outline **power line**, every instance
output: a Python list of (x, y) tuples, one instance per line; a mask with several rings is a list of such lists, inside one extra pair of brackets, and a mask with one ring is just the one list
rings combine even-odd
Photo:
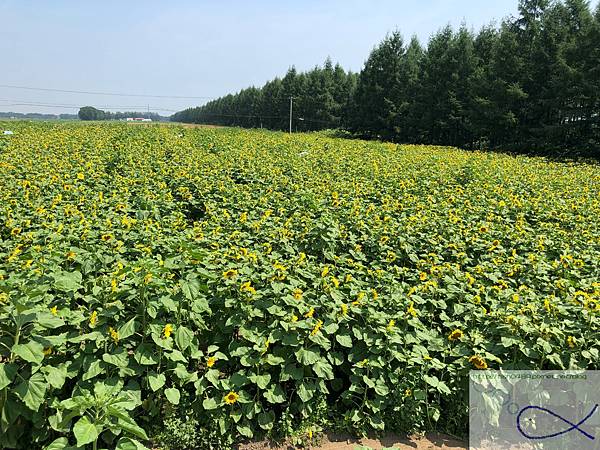
[(133, 94), (115, 93), (87, 91), (71, 90), (61, 89), (45, 88), (25, 86), (7, 85), (0, 84), (0, 87), (5, 88), (52, 92), (70, 93), (94, 95), (116, 96), (123, 97), (157, 98), (180, 99), (212, 99), (216, 97), (204, 96), (179, 96), (157, 95)]
[[(14, 103), (8, 103), (1, 106), (7, 107), (14, 106), (31, 106), (44, 108), (47, 107), (69, 109), (73, 110), (82, 108), (79, 106), (71, 106), (58, 104), (42, 103), (20, 102)], [(132, 108), (137, 108), (141, 110), (146, 109), (146, 106), (126, 107), (105, 106), (101, 106), (85, 105), (88, 106), (92, 106), (98, 109), (109, 109)], [(153, 112), (177, 112), (177, 110), (157, 108), (148, 108)], [(137, 112), (135, 111), (122, 111), (125, 112)]]
[[(6, 103), (19, 104), (23, 104), (45, 106), (53, 106), (70, 107), (79, 108), (83, 105), (79, 104), (67, 103), (55, 103), (35, 101), (33, 100), (0, 99), (0, 102)], [(149, 105), (84, 105), (87, 106), (92, 106), (98, 108), (116, 109), (117, 108), (128, 108), (147, 109)], [(176, 111), (178, 110), (173, 110), (166, 108), (168, 109), (159, 109), (165, 111)], [(151, 109), (158, 109), (160, 108), (151, 107)]]

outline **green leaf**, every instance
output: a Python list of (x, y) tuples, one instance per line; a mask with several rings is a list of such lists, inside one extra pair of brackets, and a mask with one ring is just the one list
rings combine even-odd
[(339, 328), (339, 326), (337, 323), (333, 322), (324, 326), (323, 329), (327, 334), (333, 334), (337, 332)]
[(263, 412), (258, 415), (258, 422), (260, 427), (265, 430), (272, 430), (275, 419), (275, 414), (271, 411), (268, 412)]
[(95, 424), (91, 423), (87, 416), (83, 416), (76, 422), (73, 428), (73, 432), (77, 440), (77, 445), (81, 447), (85, 445), (96, 441), (99, 435), (98, 430)]
[(175, 335), (175, 342), (182, 352), (191, 345), (194, 334), (191, 330), (183, 326), (177, 328)]
[(118, 329), (119, 337), (120, 340), (126, 339), (134, 334), (136, 330), (136, 323), (135, 318), (132, 318), (126, 323)]
[(302, 348), (295, 352), (296, 357), (299, 362), (304, 365), (312, 365), (316, 363), (316, 362), (320, 360), (320, 353), (312, 349), (306, 349)]
[(31, 341), (26, 344), (17, 344), (12, 346), (12, 352), (24, 360), (34, 364), (39, 365), (42, 361), (44, 359), (43, 346), (37, 342)]
[(148, 448), (136, 440), (129, 438), (122, 437), (117, 443), (115, 450), (149, 450)]
[(72, 272), (62, 272), (58, 274), (54, 274), (54, 284), (55, 288), (61, 291), (66, 292), (75, 291), (81, 287), (82, 278), (82, 274), (78, 271)]
[(66, 365), (61, 365), (57, 367), (50, 366), (46, 366), (42, 367), (41, 371), (45, 373), (46, 380), (53, 388), (60, 389), (64, 384), (67, 374)]
[(102, 360), (107, 363), (115, 366), (121, 368), (126, 368), (129, 364), (127, 351), (122, 347), (120, 347), (112, 353), (106, 353), (102, 356)]
[(66, 323), (61, 319), (53, 315), (49, 312), (38, 313), (36, 324), (44, 328), (48, 329), (52, 329), (60, 327)]
[(191, 301), (195, 300), (198, 296), (199, 292), (199, 284), (197, 280), (180, 280), (180, 285), (182, 292), (187, 299)]
[(144, 429), (138, 426), (135, 422), (132, 417), (119, 417), (117, 421), (117, 425), (122, 429), (131, 434), (139, 438), (144, 439), (148, 439), (147, 435)]
[(347, 335), (337, 334), (335, 338), (338, 343), (342, 346), (347, 348), (351, 348), (353, 344), (352, 345), (352, 340), (350, 335)]
[(327, 380), (330, 380), (334, 378), (334, 376), (331, 364), (325, 361), (319, 360), (312, 367), (313, 370), (318, 377), (323, 378)]
[(0, 363), (0, 390), (4, 389), (7, 386), (11, 383), (17, 373), (18, 369), (16, 364), (6, 363)]
[(178, 364), (174, 371), (173, 371), (177, 378), (185, 383), (193, 382), (197, 380), (198, 378), (197, 372), (187, 372), (187, 370), (183, 364)]
[(169, 402), (175, 405), (178, 405), (180, 400), (180, 393), (178, 389), (176, 388), (169, 388), (164, 390), (165, 395)]
[(369, 422), (372, 427), (377, 430), (384, 430), (384, 424), (383, 420), (379, 417), (374, 416), (376, 417), (371, 417), (369, 418)]
[(262, 375), (251, 375), (249, 378), (252, 382), (256, 384), (260, 389), (266, 389), (269, 384), (271, 380), (271, 375), (269, 374), (264, 374)]
[(423, 390), (415, 390), (413, 394), (414, 398), (417, 400), (425, 400), (427, 397), (427, 393)]
[(48, 446), (44, 447), (44, 450), (63, 450), (67, 445), (68, 447), (68, 439), (65, 437), (55, 439), (52, 443), (51, 442)]
[(42, 449), (45, 450), (80, 450), (77, 448), (69, 445), (68, 440), (66, 437), (62, 437), (56, 439), (51, 443)]
[(165, 357), (174, 362), (182, 362), (187, 363), (188, 361), (187, 360), (180, 351), (176, 350), (172, 350), (171, 352), (166, 352), (164, 353)]
[(439, 383), (439, 379), (435, 376), (424, 375), (423, 378), (426, 382), (427, 383), (433, 387), (437, 388)]
[(292, 378), (295, 380), (302, 380), (304, 376), (304, 368), (295, 364), (288, 364), (283, 369), (280, 381), (286, 381)]
[(286, 401), (285, 393), (279, 384), (274, 384), (263, 394), (266, 400), (274, 404), (278, 403), (282, 403)]
[(451, 394), (451, 390), (450, 389), (443, 381), (439, 381), (437, 388), (439, 392), (449, 395)]
[(28, 408), (34, 411), (38, 411), (40, 405), (44, 402), (44, 398), (47, 387), (46, 381), (43, 375), (39, 371), (30, 377), (29, 380), (24, 381), (18, 385), (15, 391), (17, 395), (25, 404)]
[(164, 386), (165, 382), (166, 382), (166, 378), (164, 374), (150, 374), (148, 377), (149, 384), (151, 389), (155, 392)]
[(246, 438), (251, 438), (253, 437), (253, 433), (251, 427), (246, 423), (242, 424), (244, 425), (237, 425), (236, 427), (239, 433), (243, 436), (248, 437)]
[(214, 369), (210, 369), (205, 373), (205, 377), (213, 386), (217, 386), (218, 384), (220, 374), (219, 370)]
[(85, 381), (89, 380), (105, 372), (105, 370), (103, 367), (103, 362), (99, 360), (96, 360), (91, 363), (88, 369), (84, 375), (83, 374), (82, 380)]
[(158, 363), (158, 357), (154, 353), (154, 347), (150, 344), (146, 343), (141, 345), (135, 350), (134, 357), (137, 362), (142, 365), (153, 365)]
[(217, 402), (212, 398), (207, 398), (203, 400), (202, 404), (204, 409), (207, 410), (213, 410), (217, 408), (218, 406)]
[(378, 395), (383, 396), (387, 396), (389, 393), (389, 389), (386, 384), (382, 383), (377, 383), (375, 387), (375, 391)]
[(249, 382), (249, 378), (242, 374), (236, 372), (236, 373), (232, 374), (229, 381), (230, 381), (231, 385), (236, 388), (239, 388), (245, 385)]
[(264, 361), (268, 364), (274, 366), (279, 366), (283, 363), (285, 362), (285, 358), (279, 357), (269, 353), (264, 357)]
[(299, 386), (297, 391), (298, 395), (302, 401), (306, 403), (312, 399), (316, 390), (316, 386), (312, 383), (301, 383)]

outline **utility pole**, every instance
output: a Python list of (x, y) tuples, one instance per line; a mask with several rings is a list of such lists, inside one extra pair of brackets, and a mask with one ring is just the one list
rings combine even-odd
[(289, 123), (289, 132), (291, 135), (292, 131), (292, 122), (293, 104), (293, 98), (294, 97), (290, 96), (290, 104)]

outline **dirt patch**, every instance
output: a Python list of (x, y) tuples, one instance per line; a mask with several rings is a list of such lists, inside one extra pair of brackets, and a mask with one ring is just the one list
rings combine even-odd
[(181, 126), (185, 128), (225, 128), (222, 126), (206, 124), (194, 124), (188, 123), (172, 122), (173, 124)]
[[(359, 439), (340, 434), (330, 434), (323, 436), (318, 445), (309, 446), (304, 448), (311, 450), (354, 450), (358, 447), (364, 446), (376, 450), (380, 450), (383, 448), (394, 448), (398, 450), (464, 450), (468, 447), (465, 442), (446, 435), (434, 433), (431, 433), (424, 436), (415, 436), (403, 437), (395, 435), (387, 435), (381, 438), (371, 437)], [(298, 447), (287, 443), (277, 444), (264, 441), (242, 444), (235, 448), (238, 450), (296, 450)]]
[(144, 126), (153, 126), (157, 125), (164, 126), (181, 126), (184, 128), (224, 128), (223, 126), (204, 124), (195, 124), (175, 122), (140, 122), (130, 121), (125, 123), (129, 125)]

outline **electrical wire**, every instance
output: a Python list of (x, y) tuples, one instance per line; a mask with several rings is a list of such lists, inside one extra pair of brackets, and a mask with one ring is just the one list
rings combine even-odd
[(26, 90), (43, 91), (52, 92), (71, 93), (93, 95), (102, 95), (109, 96), (130, 97), (153, 98), (182, 99), (212, 99), (216, 97), (208, 96), (183, 96), (161, 95), (130, 94), (120, 93), (99, 92), (89, 91), (71, 90), (63, 89), (45, 88), (26, 86), (10, 85), (0, 84), (0, 88), (21, 89)]

